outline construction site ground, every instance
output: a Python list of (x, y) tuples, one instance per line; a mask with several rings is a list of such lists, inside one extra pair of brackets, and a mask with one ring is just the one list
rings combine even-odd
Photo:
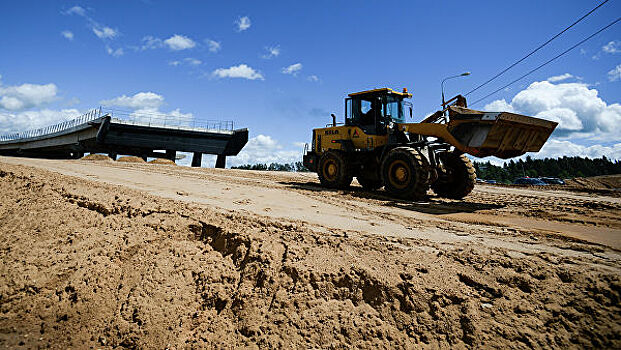
[(621, 348), (621, 196), (613, 192), (478, 185), (465, 200), (447, 200), (431, 195), (425, 203), (395, 200), (379, 192), (365, 192), (355, 181), (349, 190), (328, 190), (320, 187), (315, 174), (193, 168), (143, 163), (77, 160), (48, 160), (0, 157), (0, 347), (21, 348), (294, 348)]

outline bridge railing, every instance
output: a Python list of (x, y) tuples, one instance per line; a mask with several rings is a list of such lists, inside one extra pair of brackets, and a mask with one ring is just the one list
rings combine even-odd
[(233, 131), (235, 122), (226, 120), (214, 120), (196, 119), (190, 115), (184, 115), (180, 113), (175, 113), (165, 114), (147, 111), (127, 111), (115, 109), (104, 109), (104, 114), (111, 115), (116, 123), (154, 127), (161, 127), (169, 129), (205, 130), (210, 131)]
[(102, 111), (100, 107), (99, 109), (94, 109), (87, 112), (76, 118), (42, 128), (29, 130), (22, 132), (0, 135), (0, 141), (11, 141), (23, 139), (27, 139), (60, 132), (80, 125), (85, 124), (102, 116)]

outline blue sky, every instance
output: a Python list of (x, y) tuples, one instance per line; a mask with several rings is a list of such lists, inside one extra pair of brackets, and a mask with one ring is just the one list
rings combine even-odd
[[(249, 128), (251, 141), (242, 155), (228, 164), (293, 160), (301, 154), (301, 143), (309, 141), (311, 129), (329, 123), (331, 112), (342, 118), (345, 94), (377, 87), (407, 88), (412, 93), (416, 120), (438, 109), (441, 78), (470, 70), (472, 76), (447, 82), (447, 95), (467, 92), (567, 26), (596, 5), (600, 1), (500, 1), (424, 1), (310, 1), (306, 2), (250, 1), (229, 2), (169, 1), (3, 1), (0, 7), (0, 85), (0, 133), (43, 126), (105, 103), (112, 108), (190, 115), (197, 119), (234, 119), (236, 126)], [(547, 67), (473, 107), (511, 110), (561, 121), (560, 128), (539, 156), (576, 155), (621, 157), (621, 105), (621, 24), (617, 24)], [(490, 85), (468, 97), (472, 102), (562, 51), (617, 18), (621, 11), (620, 2), (613, 0), (564, 35)]]

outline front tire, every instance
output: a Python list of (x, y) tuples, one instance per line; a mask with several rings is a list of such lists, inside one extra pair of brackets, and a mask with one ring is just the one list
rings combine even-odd
[(318, 174), (321, 183), (324, 187), (342, 189), (349, 187), (353, 179), (350, 168), (343, 154), (332, 151), (328, 151), (321, 156), (319, 163)]
[(464, 154), (460, 154), (453, 152), (448, 152), (438, 155), (444, 167), (438, 171), (440, 175), (438, 179), (431, 187), (438, 196), (453, 199), (461, 199), (468, 195), (474, 188), (476, 180), (476, 174), (475, 169), (470, 160)]
[(390, 151), (382, 163), (382, 176), (385, 189), (392, 196), (404, 199), (412, 199), (417, 200), (424, 199), (429, 188), (429, 171), (423, 158), (415, 149), (408, 147), (397, 147)]

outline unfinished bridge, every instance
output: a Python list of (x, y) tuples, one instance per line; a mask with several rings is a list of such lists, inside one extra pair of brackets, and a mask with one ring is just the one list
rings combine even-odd
[(232, 121), (197, 120), (191, 118), (151, 113), (141, 113), (118, 111), (104, 111), (100, 108), (90, 111), (76, 118), (43, 128), (4, 135), (0, 135), (0, 155), (44, 158), (71, 159), (81, 158), (86, 153), (104, 153), (114, 159), (119, 155), (131, 155), (143, 158), (151, 157), (164, 158), (175, 161), (177, 152), (189, 152), (193, 153), (191, 165), (200, 168), (203, 154), (217, 155), (215, 167), (224, 169), (227, 156), (236, 156), (248, 141), (248, 129), (235, 129)]

